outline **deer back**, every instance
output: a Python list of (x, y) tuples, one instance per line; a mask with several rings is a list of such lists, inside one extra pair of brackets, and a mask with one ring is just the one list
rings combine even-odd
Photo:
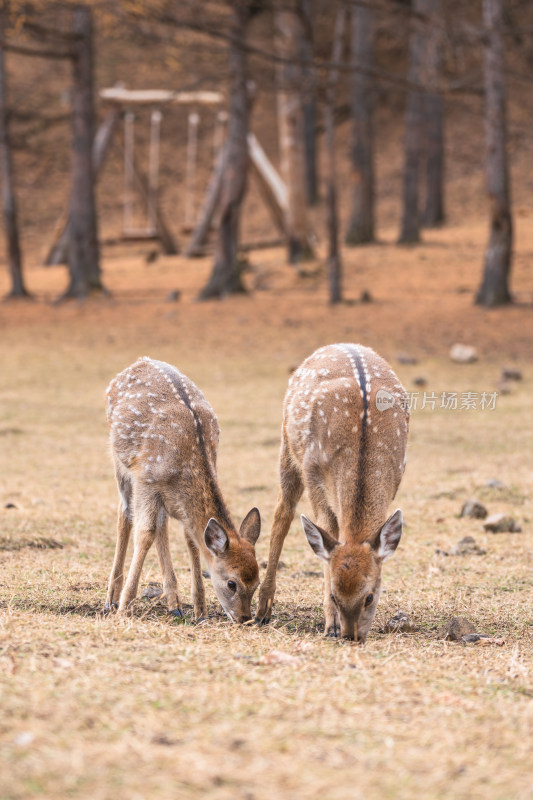
[(107, 393), (107, 414), (113, 455), (128, 471), (148, 484), (162, 484), (179, 479), (182, 486), (187, 484), (196, 489), (198, 484), (210, 483), (207, 473), (216, 473), (216, 456), (219, 437), (219, 427), (214, 411), (202, 393), (191, 380), (173, 366), (144, 356), (111, 380)]
[(341, 537), (361, 541), (372, 538), (384, 522), (388, 506), (395, 495), (405, 468), (409, 413), (406, 393), (390, 366), (370, 348), (352, 344), (336, 344), (320, 348), (302, 363), (291, 379), (284, 406), (284, 433), (294, 459), (300, 464), (307, 481), (320, 482), (327, 494), (330, 507), (337, 514)]

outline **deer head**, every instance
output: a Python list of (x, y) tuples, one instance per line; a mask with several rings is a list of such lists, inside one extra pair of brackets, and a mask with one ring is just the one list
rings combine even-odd
[(211, 580), (216, 594), (227, 616), (233, 621), (239, 623), (251, 620), (251, 602), (253, 595), (259, 584), (259, 573), (254, 548), (260, 533), (261, 521), (258, 509), (253, 507), (241, 524), (238, 535), (234, 532), (229, 532), (213, 517), (207, 523), (204, 534), (204, 541), (211, 557), (210, 570)]
[(382, 565), (395, 551), (402, 535), (402, 514), (399, 508), (389, 518), (377, 532), (369, 538), (361, 542), (340, 542), (305, 516), (301, 516), (303, 527), (308, 541), (315, 554), (329, 565), (330, 595), (336, 607), (340, 624), (340, 635), (344, 638), (354, 640), (364, 644), (375, 615), (381, 591), (381, 573)]

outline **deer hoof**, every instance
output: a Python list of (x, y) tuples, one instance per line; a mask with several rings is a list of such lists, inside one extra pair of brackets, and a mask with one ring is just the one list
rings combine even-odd
[(169, 615), (179, 619), (183, 619), (184, 618), (184, 614), (182, 609), (178, 607), (168, 611)]
[(338, 638), (339, 634), (339, 632), (336, 625), (333, 625), (328, 628), (325, 633), (325, 637), (328, 638)]
[(268, 625), (270, 621), (270, 617), (261, 617), (255, 616), (255, 621), (258, 626), (264, 626)]
[(109, 614), (114, 612), (118, 610), (118, 603), (114, 602), (108, 603), (110, 602), (106, 602), (104, 609), (104, 614)]

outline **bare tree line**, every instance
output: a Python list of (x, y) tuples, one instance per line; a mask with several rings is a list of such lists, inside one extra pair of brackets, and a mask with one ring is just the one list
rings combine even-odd
[[(323, 104), (327, 159), (327, 205), (331, 302), (342, 301), (342, 274), (336, 194), (335, 139), (335, 94), (340, 75), (348, 76), (350, 87), (352, 190), (350, 217), (344, 239), (351, 246), (375, 240), (374, 114), (377, 83), (384, 83), (406, 93), (404, 179), (400, 243), (417, 243), (422, 226), (437, 226), (445, 222), (444, 101), (450, 91), (465, 90), (444, 78), (444, 15), (441, 0), (412, 0), (411, 5), (388, 0), (372, 3), (361, 0), (338, 0), (335, 32), (330, 28), (330, 51), (319, 54), (317, 42), (329, 38), (318, 30), (327, 18), (322, 0), (262, 0), (223, 0), (207, 4), (201, 16), (195, 3), (140, 5), (128, 14), (121, 8), (119, 14), (131, 24), (158, 31), (161, 27), (192, 30), (227, 44), (230, 81), (230, 108), (227, 153), (220, 197), (220, 219), (213, 272), (200, 297), (215, 297), (243, 290), (239, 257), (239, 218), (247, 183), (251, 59), (268, 60), (276, 75), (281, 171), (287, 186), (287, 260), (295, 265), (312, 256), (306, 209), (316, 201), (316, 171), (317, 100)], [(10, 153), (3, 51), (70, 59), (73, 67), (72, 138), (72, 187), (69, 211), (69, 296), (82, 297), (102, 288), (99, 259), (92, 151), (94, 132), (91, 3), (73, 10), (72, 31), (54, 33), (26, 16), (26, 40), (12, 40), (5, 30), (6, 16), (4, 8), (0, 38), (0, 111), (4, 214), (13, 296), (26, 296), (16, 232), (16, 205)], [(482, 44), (484, 52), (484, 86), (488, 192), (491, 199), (491, 235), (476, 301), (488, 306), (511, 302), (509, 283), (512, 247), (512, 222), (506, 144), (504, 60), (505, 0), (483, 0), (483, 18), (474, 24), (466, 19), (461, 35)], [(393, 75), (375, 64), (375, 40), (378, 15), (399, 14), (409, 29), (409, 65), (407, 75)], [(262, 13), (272, 15), (274, 36), (270, 52), (251, 37), (252, 20)]]

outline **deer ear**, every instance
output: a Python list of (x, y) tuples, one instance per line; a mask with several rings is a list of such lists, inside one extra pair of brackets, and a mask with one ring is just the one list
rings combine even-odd
[(222, 556), (227, 549), (229, 544), (227, 533), (217, 521), (212, 517), (207, 524), (204, 533), (204, 539), (207, 547), (213, 555), (218, 557)]
[(244, 538), (254, 547), (260, 535), (261, 523), (260, 511), (254, 506), (248, 513), (242, 522), (239, 531), (240, 535)]
[(323, 560), (329, 561), (334, 549), (338, 546), (339, 542), (325, 531), (315, 524), (304, 515), (302, 513), (301, 518), (304, 531), (308, 541), (311, 547), (317, 556)]
[(384, 561), (393, 555), (399, 543), (402, 533), (403, 518), (401, 510), (397, 509), (384, 524), (381, 529), (375, 543), (375, 548), (377, 551), (377, 556)]

